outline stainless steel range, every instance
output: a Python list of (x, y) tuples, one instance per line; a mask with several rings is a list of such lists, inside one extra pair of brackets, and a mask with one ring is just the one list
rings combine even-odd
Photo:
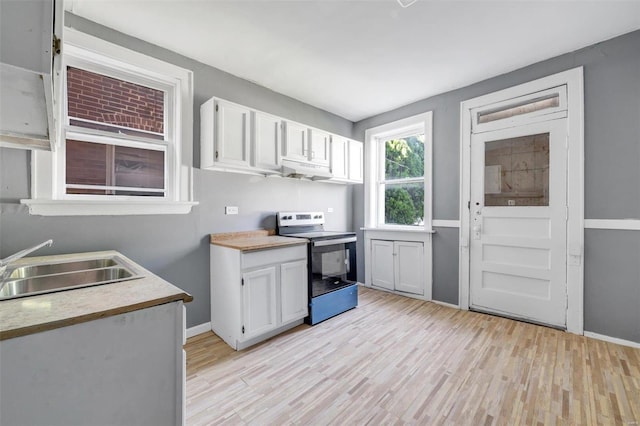
[(309, 315), (305, 321), (313, 325), (357, 306), (356, 239), (355, 232), (337, 232), (324, 230), (325, 217), (323, 212), (278, 212), (277, 217), (278, 235), (305, 238), (310, 240), (308, 247), (308, 273)]

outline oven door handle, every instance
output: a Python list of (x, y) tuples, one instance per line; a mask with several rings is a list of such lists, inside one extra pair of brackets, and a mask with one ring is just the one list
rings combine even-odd
[(313, 246), (316, 247), (326, 246), (340, 244), (342, 244), (356, 242), (358, 237), (354, 236), (352, 237), (343, 238), (335, 239), (331, 239), (315, 241), (313, 242)]

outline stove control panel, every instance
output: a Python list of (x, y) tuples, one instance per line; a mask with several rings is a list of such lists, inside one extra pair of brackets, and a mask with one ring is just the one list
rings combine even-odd
[(279, 212), (277, 215), (278, 225), (279, 227), (290, 226), (298, 226), (321, 225), (325, 224), (324, 217), (324, 212)]

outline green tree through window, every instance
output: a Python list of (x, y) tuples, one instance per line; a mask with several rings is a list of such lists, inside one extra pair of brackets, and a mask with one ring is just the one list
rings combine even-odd
[(390, 224), (413, 225), (422, 225), (424, 218), (424, 134), (421, 134), (385, 141), (385, 173), (384, 178), (385, 190), (385, 223)]

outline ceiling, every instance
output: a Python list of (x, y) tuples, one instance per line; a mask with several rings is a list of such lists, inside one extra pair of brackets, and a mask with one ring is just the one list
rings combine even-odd
[(524, 66), (596, 43), (640, 28), (640, 0), (630, 1), (554, 1), (420, 0), (404, 9), (394, 0), (253, 0), (217, 1), (171, 0), (67, 0), (66, 8), (75, 14), (154, 44), (159, 45), (273, 90), (351, 120), (356, 121), (441, 93), (520, 68)]

